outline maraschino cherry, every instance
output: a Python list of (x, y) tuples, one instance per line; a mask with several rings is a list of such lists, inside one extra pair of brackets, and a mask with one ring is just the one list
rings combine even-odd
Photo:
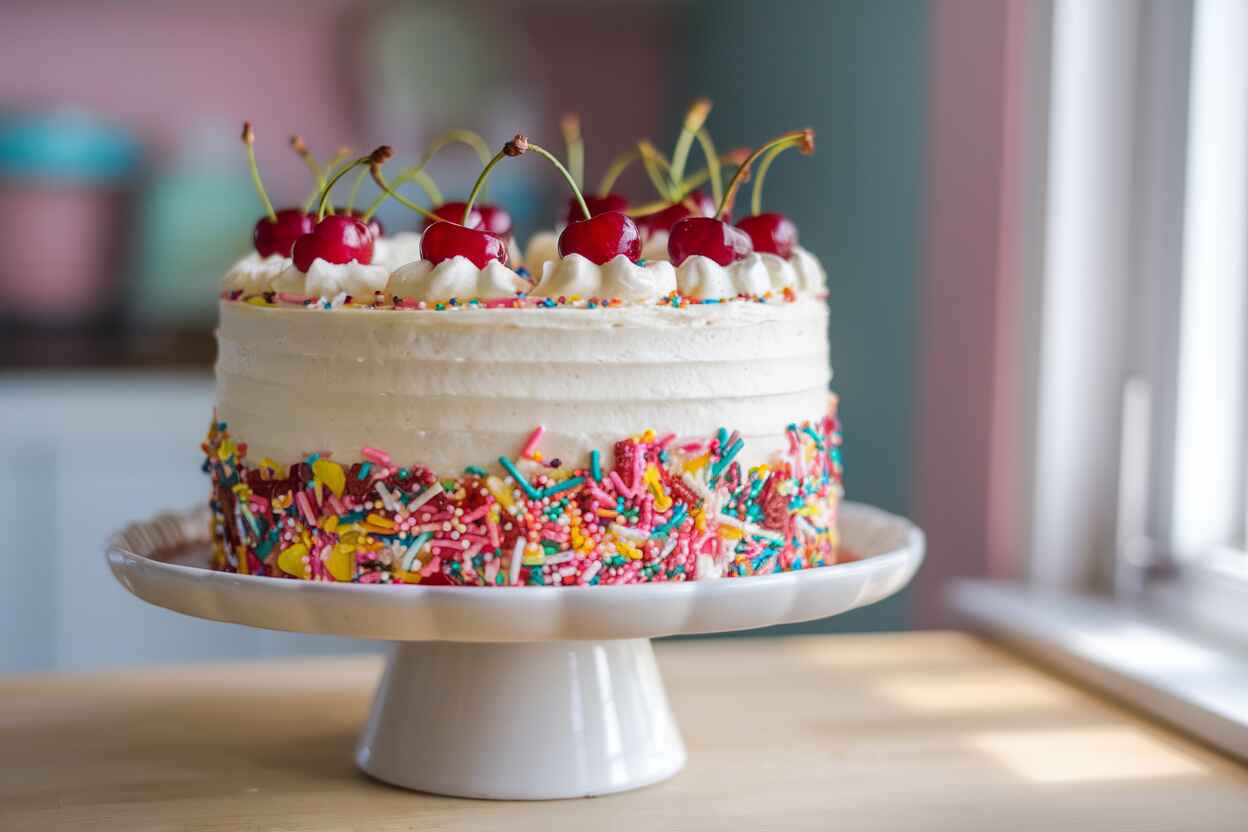
[[(326, 188), (326, 172), (331, 171), (331, 178), (336, 179), (346, 170), (336, 169), (350, 154), (350, 149), (345, 147), (339, 149), (324, 167), (320, 165), (315, 156), (300, 135), (294, 133), (289, 140), (290, 147), (304, 162), (316, 181), (318, 187), (306, 208), (311, 208)], [(375, 241), (384, 235), (384, 228), (379, 219), (370, 212), (356, 210), (354, 206), (357, 192), (362, 179), (368, 172), (366, 168), (360, 172), (353, 184), (345, 210), (347, 215), (362, 219), (368, 227)], [(327, 213), (333, 216), (336, 212), (331, 202), (327, 208)], [(357, 163), (349, 163), (348, 169), (353, 169)], [(367, 212), (369, 218), (363, 219)]]
[(808, 137), (804, 142), (793, 144), (780, 144), (767, 151), (759, 163), (753, 186), (751, 205), (752, 214), (737, 221), (736, 226), (750, 235), (755, 251), (775, 254), (786, 259), (790, 258), (798, 241), (797, 229), (794, 223), (783, 214), (774, 212), (761, 212), (761, 199), (763, 184), (770, 165), (779, 154), (789, 147), (798, 146), (805, 153), (813, 152), (813, 131), (808, 131)]
[(754, 250), (753, 242), (747, 232), (728, 223), (737, 192), (749, 173), (750, 166), (762, 155), (795, 146), (808, 155), (814, 148), (814, 135), (812, 130), (801, 130), (784, 134), (758, 147), (738, 168), (724, 195), (714, 218), (690, 217), (677, 222), (671, 230), (668, 243), (669, 257), (674, 265), (679, 266), (690, 256), (699, 255), (707, 257), (724, 266), (745, 258)]
[(634, 222), (622, 212), (610, 211), (593, 216), (574, 178), (555, 156), (545, 149), (528, 141), (525, 136), (518, 134), (504, 148), (505, 155), (516, 156), (531, 151), (546, 159), (562, 175), (572, 191), (581, 213), (582, 219), (570, 222), (558, 237), (558, 249), (561, 257), (577, 254), (597, 265), (603, 265), (621, 254), (633, 261), (639, 260), (642, 248), (639, 230)]
[(325, 185), (319, 198), (316, 224), (310, 233), (305, 234), (296, 241), (292, 251), (294, 266), (306, 274), (317, 258), (333, 264), (345, 264), (353, 261), (371, 265), (375, 239), (368, 225), (371, 215), (371, 209), (359, 217), (348, 214), (328, 214), (330, 194), (335, 184), (355, 167), (382, 163), (392, 155), (390, 147), (382, 146), (369, 155), (358, 158), (339, 169)]
[(481, 215), (473, 206), (492, 170), (506, 153), (507, 146), (487, 162), (474, 185), (467, 201), (462, 203), (457, 216), (445, 217), (416, 205), (394, 191), (381, 172), (381, 166), (389, 156), (380, 152), (389, 148), (379, 148), (370, 167), (374, 180), (384, 193), (393, 196), (404, 205), (422, 214), (428, 223), (421, 237), (421, 257), (435, 264), (460, 256), (465, 257), (480, 269), (484, 269), (491, 261), (497, 261), (504, 265), (508, 263), (507, 245), (505, 239), (479, 227), (469, 227), (468, 223), (474, 219), (481, 224)]
[(241, 139), (245, 144), (251, 178), (265, 210), (265, 216), (258, 221), (253, 230), (253, 245), (260, 257), (267, 257), (275, 254), (284, 257), (290, 256), (293, 245), (300, 236), (311, 231), (316, 219), (301, 208), (286, 208), (275, 211), (261, 180), (254, 154), (254, 133), (250, 122), (244, 122)]
[[(577, 187), (583, 194), (583, 201), (592, 216), (612, 211), (627, 212), (630, 203), (626, 197), (611, 192), (612, 186), (626, 167), (639, 156), (636, 151), (617, 158), (608, 169), (595, 195), (584, 194), (584, 140), (581, 132), (579, 116), (573, 113), (563, 115), (560, 123), (567, 154), (566, 167)], [(580, 200), (570, 196), (562, 222), (566, 225), (583, 219)]]

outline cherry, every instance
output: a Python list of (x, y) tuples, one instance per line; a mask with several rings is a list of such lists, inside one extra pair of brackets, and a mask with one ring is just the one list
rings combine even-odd
[[(603, 195), (583, 197), (592, 217), (608, 212), (626, 212), (630, 206), (629, 200), (624, 196), (613, 193)], [(568, 208), (564, 221), (566, 225), (584, 219), (578, 201), (574, 198), (570, 198), (568, 204)]]
[(475, 207), (470, 213), (465, 223), (464, 214), (465, 202), (444, 202), (433, 209), (431, 216), (425, 218), (423, 228), (427, 228), (437, 222), (446, 222), (463, 225), (467, 228), (489, 230), (484, 228), (484, 217), (479, 208), (485, 206)]
[(680, 266), (689, 256), (698, 255), (707, 257), (722, 266), (727, 266), (748, 256), (753, 250), (750, 236), (745, 232), (716, 218), (691, 216), (678, 221), (671, 229), (668, 244), (669, 257), (674, 266)]
[(421, 238), (421, 258), (435, 264), (460, 256), (467, 257), (478, 269), (484, 269), (493, 259), (506, 266), (508, 262), (507, 246), (503, 239), (479, 228), (469, 228), (454, 222), (438, 221), (426, 227)]
[[(678, 221), (690, 216), (715, 217), (715, 206), (711, 198), (698, 188), (687, 194), (684, 199), (661, 210), (638, 218), (638, 223), (647, 234), (652, 234), (658, 231), (670, 231)], [(690, 200), (696, 208), (696, 212), (691, 210), (687, 204)]]
[(267, 216), (263, 217), (255, 224), (252, 237), (254, 248), (261, 257), (267, 257), (275, 254), (284, 257), (289, 257), (294, 244), (299, 237), (312, 231), (316, 223), (315, 217), (299, 208), (287, 208), (275, 212), (275, 219), (271, 219)]
[(366, 212), (352, 208), (347, 211), (348, 215), (360, 219), (365, 223), (373, 237), (374, 241), (384, 236), (384, 227), (380, 221), (376, 216), (368, 216)]
[(775, 254), (788, 260), (797, 244), (798, 236), (795, 224), (782, 213), (767, 212), (746, 217), (736, 222), (736, 227), (747, 233), (751, 240), (755, 251)]
[(306, 274), (317, 258), (333, 264), (343, 264), (356, 261), (362, 264), (371, 264), (373, 255), (374, 239), (367, 225), (361, 219), (341, 214), (323, 216), (311, 232), (303, 235), (294, 244), (291, 254), (295, 267)]
[(603, 265), (619, 255), (623, 255), (631, 261), (640, 259), (642, 247), (640, 233), (635, 223), (623, 213), (616, 211), (608, 211), (589, 218), (570, 222), (558, 237), (558, 247), (561, 258), (576, 253), (598, 265)]
[(506, 240), (512, 235), (513, 225), (512, 218), (509, 212), (501, 206), (491, 204), (479, 203), (474, 210), (480, 212), (485, 230)]
[(313, 229), (316, 219), (299, 208), (291, 208), (275, 211), (265, 189), (256, 163), (254, 151), (254, 133), (251, 123), (244, 121), (241, 138), (245, 146), (249, 170), (255, 188), (266, 213), (255, 225), (253, 231), (253, 244), (259, 256), (266, 257), (275, 254), (285, 257), (289, 256), (296, 240)]

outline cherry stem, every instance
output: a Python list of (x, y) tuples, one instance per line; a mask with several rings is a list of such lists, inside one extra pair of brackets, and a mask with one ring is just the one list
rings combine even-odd
[(384, 201), (392, 196), (406, 207), (412, 207), (398, 193), (398, 188), (410, 181), (415, 181), (425, 192), (434, 206), (440, 205), (444, 200), (442, 195), (433, 179), (422, 169), (425, 162), (406, 169), (391, 182), (392, 193), (381, 193), (368, 208), (366, 214), (371, 216), (380, 206)]
[(759, 162), (752, 189), (751, 202), (751, 214), (756, 215), (762, 213), (762, 198), (763, 184), (768, 171), (775, 158), (792, 145), (779, 145), (768, 151)]
[[(290, 137), (289, 142), (291, 149), (301, 158), (312, 174), (315, 180), (318, 193), (324, 193), (326, 189), (326, 181), (324, 171), (300, 135), (296, 134)], [(328, 208), (328, 213), (333, 214), (334, 210), (332, 205)], [(317, 211), (324, 211), (322, 207)]]
[(607, 196), (618, 179), (631, 164), (641, 158), (640, 150), (633, 148), (616, 156), (612, 161), (600, 182), (597, 192), (598, 196)]
[(271, 201), (263, 185), (254, 154), (254, 133), (250, 122), (244, 121), (241, 138), (246, 148), (249, 170), (254, 187), (263, 205), (267, 218), (272, 222), (277, 222), (277, 216)]
[[(487, 164), (491, 157), (491, 151), (489, 145), (481, 135), (468, 129), (459, 128), (449, 130), (434, 138), (424, 156), (417, 167), (422, 171), (437, 153), (447, 146), (456, 143), (464, 144), (474, 150), (483, 166)], [(439, 192), (438, 198), (434, 202), (435, 206), (443, 201)], [(426, 178), (431, 184), (433, 179), (426, 174)], [(432, 189), (437, 192), (436, 183)]]
[(562, 118), (560, 124), (568, 158), (567, 167), (579, 188), (584, 188), (584, 143), (581, 131), (579, 117), (574, 113), (567, 113)]
[[(714, 202), (717, 206), (722, 199), (723, 191), (722, 171), (719, 157), (709, 133), (706, 129), (702, 128), (697, 131), (696, 136), (706, 158), (706, 163)], [(680, 192), (682, 197), (688, 192)]]
[[(590, 220), (592, 216), (581, 191), (574, 178), (564, 165), (552, 154), (544, 148), (529, 142), (527, 138), (521, 134), (517, 134), (510, 142), (506, 143), (500, 153), (493, 161), (497, 161), (502, 155), (511, 156), (518, 156), (530, 150), (541, 156), (557, 169), (567, 182), (583, 214), (585, 220)], [(469, 200), (469, 208), (471, 208), (472, 196)]]
[(759, 158), (775, 148), (782, 149), (793, 146), (798, 146), (804, 154), (814, 153), (814, 130), (804, 129), (783, 134), (756, 148), (743, 162), (734, 175), (715, 215), (725, 222), (730, 217), (736, 195), (741, 185), (749, 175), (750, 168)]
[[(676, 201), (672, 188), (671, 166), (658, 150), (646, 139), (638, 141), (637, 146), (644, 168), (654, 187), (661, 197), (671, 202)], [(667, 176), (663, 172), (662, 168), (666, 168)]]
[(361, 218), (365, 222), (369, 220), (376, 209), (386, 197), (392, 197), (402, 205), (428, 219), (440, 222), (443, 218), (415, 203), (393, 189), (381, 173), (381, 167), (390, 157), (393, 151), (387, 146), (381, 146), (365, 159), (369, 164), (369, 170), (374, 181), (383, 193), (365, 213)]
[(359, 191), (365, 178), (368, 178), (368, 170), (361, 170), (355, 177), (349, 192), (345, 208), (350, 215), (354, 210)]
[(686, 113), (678, 139), (672, 157), (670, 182), (674, 185), (682, 181), (684, 170), (693, 141), (697, 133), (701, 130), (712, 107), (711, 100), (702, 98), (694, 101)]
[[(324, 169), (332, 171), (345, 160), (350, 156), (350, 148), (344, 146), (339, 149), (326, 165)], [(311, 210), (320, 193), (321, 188), (317, 186), (303, 203), (302, 210), (306, 213)]]
[(324, 186), (317, 201), (317, 221), (319, 222), (332, 210), (328, 204), (329, 196), (335, 184), (350, 171), (356, 167), (369, 162), (372, 156), (362, 156), (343, 166), (337, 171), (332, 176)]

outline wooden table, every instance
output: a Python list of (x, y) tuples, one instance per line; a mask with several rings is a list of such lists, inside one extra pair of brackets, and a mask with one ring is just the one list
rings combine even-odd
[(479, 802), (410, 793), (369, 780), (354, 769), (351, 754), (381, 664), (375, 657), (166, 668), (107, 674), (0, 678), (0, 829), (5, 830), (407, 830), (749, 830), (1082, 830), (1248, 830), (1248, 771), (1227, 759), (969, 636), (945, 633), (665, 643), (658, 655), (691, 754), (688, 768), (671, 781), (639, 791), (594, 799), (540, 803)]

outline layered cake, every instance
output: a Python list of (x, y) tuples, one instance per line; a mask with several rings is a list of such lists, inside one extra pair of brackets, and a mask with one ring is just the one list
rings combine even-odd
[[(755, 195), (766, 165), (785, 147), (813, 150), (810, 131), (797, 131), (768, 142), (743, 161), (713, 216), (688, 215), (671, 226), (665, 259), (643, 259), (640, 228), (624, 211), (590, 209), (563, 164), (519, 135), (490, 158), (467, 200), (423, 207), (400, 195), (383, 173), (388, 147), (344, 164), (327, 179), (314, 210), (275, 211), (264, 196), (266, 215), (256, 226), (256, 250), (226, 273), (220, 304), (216, 411), (204, 447), (211, 479), (215, 566), (240, 573), (323, 581), (470, 586), (575, 586), (740, 577), (831, 565), (839, 558), (836, 519), (841, 492), (840, 435), (829, 380), (825, 273), (782, 215), (759, 213), (729, 225), (733, 199), (751, 164), (760, 159)], [(545, 157), (572, 183), (581, 215), (559, 233), (556, 254), (529, 270), (514, 260), (515, 242), (485, 220), (476, 202), (483, 182), (501, 159), (523, 155)], [(328, 195), (334, 183), (352, 170), (369, 170), (383, 192), (432, 217), (422, 232), (384, 237), (366, 211), (333, 210)]]

